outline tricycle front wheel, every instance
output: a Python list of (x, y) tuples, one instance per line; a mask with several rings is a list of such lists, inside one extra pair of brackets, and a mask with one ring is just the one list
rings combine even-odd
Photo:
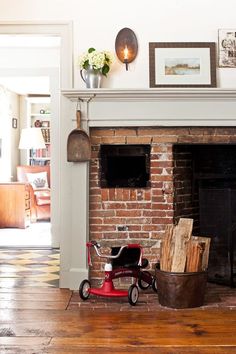
[(90, 282), (86, 279), (82, 281), (79, 288), (79, 294), (81, 298), (81, 299), (86, 300), (89, 298), (90, 294), (89, 290), (91, 287), (91, 286)]
[(133, 284), (129, 287), (128, 294), (128, 300), (130, 304), (130, 305), (135, 306), (138, 300), (139, 295), (139, 291), (137, 285)]

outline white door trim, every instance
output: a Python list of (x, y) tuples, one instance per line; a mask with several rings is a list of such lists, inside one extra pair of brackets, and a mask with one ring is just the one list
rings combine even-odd
[[(52, 198), (52, 203), (57, 204), (54, 206), (51, 208), (56, 210), (55, 220), (53, 222), (53, 226), (52, 233), (56, 233), (58, 236), (58, 240), (61, 240), (61, 226), (62, 204), (61, 202), (62, 194), (61, 171), (60, 166), (60, 140), (61, 136), (60, 125), (61, 120), (60, 107), (60, 88), (73, 88), (73, 66), (73, 29), (72, 22), (30, 22), (0, 21), (0, 34), (30, 34), (34, 35), (59, 36), (61, 39), (60, 64), (60, 82), (56, 96), (52, 97), (52, 103), (54, 110), (57, 105), (58, 119), (54, 130), (55, 138), (58, 144), (58, 146), (53, 149), (52, 154), (52, 182), (56, 188), (57, 196)], [(63, 255), (63, 245), (61, 245), (61, 255)]]

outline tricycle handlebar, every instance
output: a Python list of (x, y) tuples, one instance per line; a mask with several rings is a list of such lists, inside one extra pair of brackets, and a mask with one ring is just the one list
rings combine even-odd
[(119, 251), (116, 255), (109, 255), (101, 254), (99, 251), (99, 247), (96, 246), (98, 245), (93, 245), (98, 256), (102, 258), (113, 259), (119, 258), (119, 257), (121, 253), (124, 248), (127, 248), (127, 245), (121, 247)]
[[(116, 255), (112, 255), (102, 254), (99, 250), (101, 247), (101, 245), (95, 241), (91, 241), (86, 244), (86, 245), (88, 248), (88, 261), (89, 265), (92, 265), (91, 261), (90, 250), (91, 247), (94, 247), (95, 250), (97, 255), (101, 258), (106, 258), (107, 260), (111, 259), (115, 259), (119, 258), (124, 248), (140, 248), (141, 250), (141, 246), (138, 244), (131, 244), (125, 245), (120, 247), (119, 251)], [(141, 264), (142, 250), (140, 253), (140, 257), (139, 264)]]

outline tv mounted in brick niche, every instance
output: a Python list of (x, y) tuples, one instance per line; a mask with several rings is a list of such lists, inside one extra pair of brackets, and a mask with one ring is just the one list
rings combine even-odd
[(101, 188), (141, 188), (150, 187), (150, 157), (151, 145), (109, 145), (105, 144), (100, 146), (100, 176)]

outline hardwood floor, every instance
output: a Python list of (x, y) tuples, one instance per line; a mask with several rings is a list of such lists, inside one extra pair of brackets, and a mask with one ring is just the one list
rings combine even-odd
[(106, 298), (91, 296), (86, 302), (80, 299), (78, 292), (58, 288), (59, 252), (55, 250), (13, 250), (0, 251), (0, 354), (41, 354), (46, 353), (53, 354), (128, 353), (193, 354), (236, 353), (236, 289), (208, 283), (204, 306), (195, 309), (175, 310), (160, 306), (157, 294), (151, 290), (141, 291), (137, 305), (133, 307), (129, 305), (126, 298)]
[(136, 306), (131, 308), (126, 299), (106, 299), (92, 297), (83, 303), (79, 298), (77, 291), (73, 293), (66, 289), (36, 287), (10, 288), (0, 288), (0, 353), (22, 354), (65, 353), (89, 354), (94, 353), (161, 353), (169, 354), (176, 353), (184, 354), (201, 353), (236, 353), (236, 302), (235, 289), (212, 285), (208, 288), (205, 306), (193, 309), (175, 310), (159, 306), (157, 295), (150, 291), (142, 292)]

